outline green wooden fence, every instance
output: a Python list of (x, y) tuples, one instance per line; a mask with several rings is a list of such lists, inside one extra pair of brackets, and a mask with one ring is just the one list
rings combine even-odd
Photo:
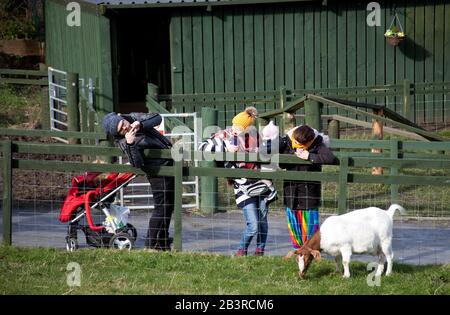
[(47, 71), (43, 70), (32, 70), (10, 69), (0, 69), (0, 83), (7, 84), (31, 85), (46, 86), (48, 85), (47, 75)]
[[(331, 182), (338, 184), (338, 213), (344, 213), (347, 208), (347, 199), (348, 183), (377, 183), (391, 185), (391, 202), (397, 201), (398, 193), (398, 185), (403, 184), (445, 186), (450, 186), (450, 177), (446, 176), (402, 175), (398, 171), (403, 168), (434, 169), (446, 170), (450, 169), (450, 142), (431, 143), (414, 141), (382, 140), (370, 141), (334, 140), (330, 143), (333, 149), (340, 149), (336, 152), (339, 162), (338, 171), (334, 173), (324, 172), (311, 173), (292, 171), (259, 172), (254, 170), (228, 169), (212, 167), (194, 167), (189, 161), (202, 156), (203, 152), (183, 152), (179, 160), (175, 161), (174, 166), (164, 166), (150, 171), (152, 175), (175, 176), (175, 210), (174, 214), (175, 226), (174, 245), (176, 250), (182, 250), (182, 180), (183, 176), (234, 177), (264, 178), (277, 180), (296, 180), (319, 181), (324, 183)], [(138, 174), (144, 174), (142, 170), (134, 168), (128, 165), (110, 164), (98, 164), (52, 160), (32, 160), (19, 157), (15, 153), (59, 154), (64, 155), (112, 156), (121, 155), (121, 151), (114, 147), (104, 147), (85, 145), (73, 145), (8, 141), (0, 141), (0, 145), (3, 185), (3, 242), (11, 245), (12, 237), (12, 197), (13, 169), (57, 171), (66, 172), (74, 171), (79, 172), (91, 171), (110, 172), (132, 172)], [(244, 155), (225, 153), (215, 153), (213, 157), (217, 160), (267, 162), (265, 158), (256, 154)], [(384, 167), (391, 170), (388, 175), (373, 175), (357, 172), (362, 168), (369, 168), (374, 166)], [(145, 154), (150, 158), (172, 158), (172, 150), (146, 150)], [(45, 135), (86, 138), (99, 136), (98, 134), (51, 132), (46, 132)], [(279, 155), (279, 163), (310, 164), (291, 155)], [(383, 148), (385, 153), (379, 154), (369, 153), (371, 148)], [(0, 130), (0, 136), (4, 131)]]
[[(445, 95), (450, 95), (450, 82), (430, 82), (412, 83), (408, 80), (404, 80), (402, 84), (377, 85), (333, 88), (317, 88), (288, 90), (282, 85), (278, 90), (234, 92), (176, 94), (161, 96), (168, 103), (169, 109), (175, 112), (200, 112), (202, 107), (207, 106), (215, 108), (219, 111), (219, 126), (223, 128), (231, 123), (232, 118), (246, 106), (255, 106), (261, 114), (281, 108), (286, 104), (297, 98), (310, 94), (320, 95), (366, 103), (376, 98), (379, 104), (385, 104), (389, 108), (418, 124), (429, 122), (450, 122), (450, 116), (444, 112), (450, 110), (450, 99), (443, 100), (445, 107), (427, 107), (427, 113), (433, 117), (426, 122), (423, 118), (423, 108), (416, 103), (416, 98), (435, 97)], [(343, 114), (342, 111), (325, 105), (322, 110), (323, 115)], [(394, 97), (398, 98), (400, 105), (392, 109), (389, 104)], [(370, 121), (365, 117), (361, 117), (353, 113), (346, 113), (345, 116)], [(297, 114), (304, 115), (304, 110), (300, 109)]]

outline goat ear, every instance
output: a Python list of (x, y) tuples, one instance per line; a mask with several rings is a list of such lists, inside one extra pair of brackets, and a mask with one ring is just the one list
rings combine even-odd
[(286, 260), (290, 258), (295, 255), (299, 255), (300, 253), (300, 249), (297, 249), (289, 251), (285, 257), (283, 258)]
[(318, 263), (321, 259), (321, 255), (319, 251), (317, 250), (311, 250), (311, 254), (313, 255), (314, 259), (318, 261)]
[(284, 258), (284, 260), (288, 260), (289, 259), (294, 255), (296, 254), (295, 250), (292, 250), (288, 252)]

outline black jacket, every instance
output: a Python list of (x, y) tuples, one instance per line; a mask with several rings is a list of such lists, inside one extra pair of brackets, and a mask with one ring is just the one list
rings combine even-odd
[(172, 146), (171, 142), (157, 131), (154, 127), (162, 123), (162, 117), (157, 113), (131, 113), (127, 115), (122, 115), (124, 119), (132, 123), (136, 121), (140, 121), (141, 127), (136, 134), (135, 142), (132, 144), (127, 144), (126, 140), (124, 136), (119, 136), (115, 137), (115, 141), (121, 149), (127, 156), (131, 165), (135, 167), (141, 168), (144, 166), (150, 166), (171, 165), (172, 160), (164, 159), (147, 159), (144, 155), (144, 149), (167, 149)]
[[(299, 209), (304, 210), (312, 208), (316, 208), (320, 206), (321, 194), (321, 183), (314, 181), (284, 181), (284, 200), (285, 206), (295, 210)], [(328, 147), (323, 143), (323, 139), (319, 134), (309, 148), (309, 156), (308, 160), (314, 163), (310, 165), (302, 164), (282, 164), (281, 167), (287, 170), (291, 170), (313, 172), (320, 172), (322, 169), (322, 164), (336, 164), (336, 158)], [(294, 151), (290, 137), (286, 135), (280, 139), (280, 154), (294, 154)]]

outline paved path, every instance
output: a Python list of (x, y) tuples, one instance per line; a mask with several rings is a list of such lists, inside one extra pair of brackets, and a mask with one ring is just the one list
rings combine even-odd
[[(443, 223), (434, 221), (422, 220), (407, 223), (405, 219), (399, 218), (394, 224), (394, 231), (393, 248), (395, 256), (394, 261), (411, 264), (429, 264), (450, 263), (450, 228), (448, 221)], [(235, 211), (224, 213), (219, 213), (212, 216), (204, 216), (189, 214), (183, 214), (183, 251), (196, 252), (202, 251), (231, 255), (235, 252), (245, 225), (242, 213)], [(48, 212), (26, 209), (15, 209), (13, 220), (13, 244), (23, 246), (40, 246), (60, 248), (65, 248), (66, 224), (59, 224), (57, 211)], [(269, 216), (269, 235), (266, 249), (267, 255), (283, 256), (291, 249), (284, 214), (272, 213)], [(133, 211), (129, 221), (138, 229), (138, 236), (137, 247), (142, 249), (144, 242), (143, 238), (145, 234), (149, 216), (147, 212)], [(374, 257), (363, 255), (355, 255), (352, 259), (363, 261), (375, 261)], [(83, 235), (79, 231), (80, 246), (85, 247)], [(250, 251), (254, 251), (254, 244), (251, 244)], [(2, 217), (0, 212), (0, 231)], [(173, 235), (173, 229), (171, 225), (171, 235)]]

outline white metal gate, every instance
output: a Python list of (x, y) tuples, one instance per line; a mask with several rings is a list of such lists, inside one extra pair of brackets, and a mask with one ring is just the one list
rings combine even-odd
[[(50, 126), (50, 130), (63, 131), (67, 131), (68, 122), (67, 115), (67, 93), (66, 82), (67, 72), (48, 67), (49, 98)], [(69, 140), (58, 137), (53, 137), (61, 142), (68, 143)]]
[[(50, 130), (61, 131), (67, 131), (68, 124), (67, 109), (67, 89), (66, 85), (67, 81), (67, 72), (50, 67), (48, 67), (49, 104), (50, 122)], [(81, 116), (81, 112), (80, 108), (82, 101), (86, 102), (89, 111), (95, 111), (93, 106), (94, 100), (94, 93), (95, 87), (92, 78), (88, 78), (87, 83), (85, 78), (79, 78), (79, 94), (80, 104), (79, 102), (80, 118)], [(60, 142), (68, 143), (68, 140), (60, 137), (52, 137)], [(85, 92), (87, 87), (87, 93)]]
[[(136, 200), (153, 198), (153, 195), (146, 192), (141, 192), (143, 187), (146, 191), (150, 185), (147, 180), (142, 177), (138, 177), (133, 181), (135, 182), (128, 185), (127, 188), (120, 190), (120, 203), (122, 206), (126, 206), (131, 209), (154, 209), (154, 205), (149, 205), (148, 202), (143, 202), (146, 204), (136, 205)], [(171, 138), (182, 136), (188, 136), (192, 137), (192, 143), (194, 150), (198, 147), (200, 139), (198, 134), (197, 119), (196, 113), (175, 113), (171, 114), (161, 114), (163, 120), (171, 117), (182, 118), (189, 118), (193, 119), (193, 126), (194, 130), (190, 132), (176, 133), (165, 133), (164, 135)], [(194, 197), (194, 202), (192, 203), (182, 205), (183, 208), (199, 208), (199, 179), (197, 175), (191, 179), (182, 182), (184, 188), (182, 196), (185, 197)], [(198, 167), (198, 161), (193, 161), (194, 165)], [(185, 190), (191, 190), (194, 192), (185, 192)], [(122, 163), (122, 158), (120, 158), (118, 162)], [(140, 180), (143, 182), (136, 182), (136, 180)]]

